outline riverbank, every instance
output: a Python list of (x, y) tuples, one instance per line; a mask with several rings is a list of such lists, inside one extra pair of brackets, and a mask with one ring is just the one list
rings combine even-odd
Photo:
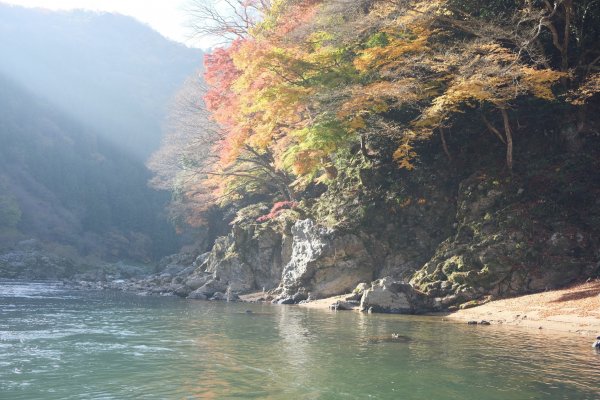
[[(600, 281), (595, 281), (571, 286), (563, 289), (506, 299), (497, 300), (475, 307), (448, 314), (435, 314), (451, 321), (463, 323), (470, 321), (486, 321), (493, 325), (505, 325), (554, 332), (570, 333), (588, 336), (595, 336), (600, 335)], [(342, 300), (349, 295), (342, 295), (314, 301), (298, 305), (302, 307), (321, 309), (329, 309), (331, 305)]]
[(600, 335), (600, 281), (596, 281), (575, 285), (562, 289), (489, 302), (483, 305), (458, 311), (448, 315), (447, 318), (456, 321), (478, 321), (485, 320), (493, 324), (501, 324), (512, 325), (532, 329), (537, 329), (572, 333), (589, 336), (595, 336)]
[[(570, 286), (566, 288), (517, 297), (492, 301), (482, 305), (449, 313), (437, 313), (431, 315), (441, 317), (446, 320), (458, 323), (486, 321), (493, 325), (502, 325), (553, 332), (558, 332), (582, 335), (593, 337), (600, 335), (600, 279), (589, 282)], [(180, 292), (181, 284), (172, 283), (182, 272), (172, 267), (173, 271), (164, 271), (160, 274), (154, 275), (141, 280), (132, 279), (107, 282), (74, 282), (75, 287), (90, 289), (112, 289), (135, 292), (139, 294), (154, 294), (159, 295), (172, 294), (184, 297)], [(357, 301), (346, 301), (353, 297), (351, 293), (307, 302), (300, 302), (299, 307), (322, 309), (340, 309), (359, 309)], [(271, 302), (274, 298), (267, 293), (262, 291), (239, 296), (241, 301), (250, 303)], [(221, 294), (214, 299), (224, 300), (225, 296)]]

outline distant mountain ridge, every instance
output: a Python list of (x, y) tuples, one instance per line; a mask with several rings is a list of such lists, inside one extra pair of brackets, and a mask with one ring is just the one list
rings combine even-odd
[(94, 257), (107, 260), (124, 259), (147, 261), (177, 250), (174, 230), (163, 216), (163, 209), (169, 197), (164, 193), (158, 193), (149, 188), (146, 183), (150, 176), (143, 164), (78, 122), (47, 102), (32, 95), (18, 85), (0, 76), (0, 174), (0, 253), (21, 240), (33, 238), (46, 243), (70, 247), (72, 254)]
[(162, 120), (170, 97), (179, 87), (202, 63), (202, 52), (168, 40), (147, 26), (130, 17), (114, 14), (82, 11), (58, 12), (0, 4), (0, 72), (19, 83), (36, 95), (48, 99), (70, 115), (90, 126), (118, 146), (131, 152), (141, 159), (147, 158), (160, 144)]
[(72, 12), (55, 12), (17, 7), (0, 4), (0, 254), (19, 250), (22, 243), (38, 243), (46, 254), (107, 261), (128, 260), (135, 262), (148, 262), (179, 250), (179, 240), (165, 216), (164, 209), (170, 194), (156, 192), (147, 186), (151, 175), (144, 164), (148, 156), (159, 147), (162, 134), (161, 127), (171, 98), (188, 77), (201, 66), (202, 53), (166, 39), (148, 27), (129, 17), (80, 11)]

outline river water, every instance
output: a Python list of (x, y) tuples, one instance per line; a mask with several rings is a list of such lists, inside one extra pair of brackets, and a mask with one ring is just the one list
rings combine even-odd
[[(325, 311), (297, 307), (192, 301), (169, 297), (146, 297), (114, 292), (88, 292), (65, 289), (58, 284), (11, 282), (0, 282), (0, 399), (241, 399), (542, 399), (600, 399), (600, 356), (593, 350), (589, 339), (548, 335), (540, 332), (512, 330), (496, 326), (470, 326), (445, 322), (440, 319)], [(402, 335), (399, 340), (387, 340), (393, 332)]]

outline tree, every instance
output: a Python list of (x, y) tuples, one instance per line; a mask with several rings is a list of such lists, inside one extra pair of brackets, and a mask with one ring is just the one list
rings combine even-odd
[[(600, 12), (594, 6), (598, 0), (523, 0), (501, 0), (482, 4), (473, 0), (340, 0), (329, 2), (314, 0), (280, 0), (270, 2), (226, 2), (234, 10), (225, 17), (205, 11), (203, 15), (214, 23), (202, 32), (229, 37), (233, 41), (206, 57), (206, 106), (221, 133), (213, 148), (218, 157), (217, 167), (208, 173), (219, 197), (235, 199), (254, 193), (291, 200), (311, 183), (334, 180), (350, 165), (348, 155), (358, 151), (366, 160), (385, 159), (392, 154), (384, 149), (368, 149), (368, 142), (384, 138), (397, 144), (393, 156), (401, 168), (412, 169), (418, 156), (414, 142), (429, 140), (439, 132), (444, 152), (453, 159), (444, 133), (465, 113), (473, 113), (474, 122), (492, 133), (506, 145), (506, 165), (511, 171), (514, 163), (514, 110), (534, 99), (541, 103), (558, 103), (581, 110), (598, 92), (598, 37)], [(499, 115), (502, 128), (496, 127), (497, 121), (493, 114)]]
[(152, 155), (146, 165), (155, 173), (150, 182), (151, 187), (161, 190), (169, 190), (173, 192), (173, 197), (169, 207), (171, 219), (179, 225), (184, 222), (194, 225), (202, 224), (204, 220), (201, 215), (216, 201), (211, 190), (204, 185), (210, 171), (214, 169), (219, 160), (212, 150), (215, 143), (221, 139), (221, 132), (215, 123), (211, 122), (210, 114), (204, 103), (203, 97), (206, 92), (206, 87), (199, 73), (187, 80), (171, 102), (168, 116), (165, 126), (165, 135), (160, 149)]

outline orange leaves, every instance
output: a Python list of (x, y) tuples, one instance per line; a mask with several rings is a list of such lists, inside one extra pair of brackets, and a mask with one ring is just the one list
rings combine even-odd
[[(374, 0), (366, 7), (358, 7), (354, 2), (324, 2), (320, 0), (273, 0), (271, 9), (246, 39), (234, 42), (230, 48), (217, 50), (207, 58), (207, 81), (211, 86), (205, 102), (225, 132), (219, 151), (222, 167), (244, 163), (244, 151), (249, 149), (270, 154), (271, 158), (267, 164), (280, 172), (293, 173), (299, 184), (314, 182), (335, 161), (335, 168), (343, 172), (340, 156), (355, 151), (358, 143), (366, 137), (385, 136), (400, 143), (393, 156), (401, 168), (412, 169), (417, 156), (412, 144), (428, 138), (434, 128), (451, 125), (453, 116), (467, 108), (488, 104), (505, 107), (521, 96), (532, 96), (546, 100), (554, 100), (553, 87), (564, 75), (536, 64), (530, 59), (524, 60), (516, 48), (490, 35), (479, 35), (477, 29), (486, 32), (480, 21), (468, 20), (476, 17), (448, 9), (446, 0)], [(579, 95), (579, 99), (599, 91), (600, 78), (593, 78)], [(361, 153), (366, 159), (384, 152)], [(227, 178), (227, 186), (238, 180)]]
[(427, 42), (431, 32), (424, 30), (419, 30), (419, 34), (410, 33), (405, 36), (409, 37), (399, 37), (391, 39), (387, 45), (380, 47), (374, 47), (363, 50), (358, 57), (354, 60), (354, 64), (357, 70), (364, 72), (371, 70), (378, 70), (382, 72), (390, 72), (401, 67), (406, 65), (404, 62), (404, 55), (417, 52), (421, 53), (428, 51)]
[(313, 150), (302, 150), (295, 154), (294, 160), (292, 164), (292, 168), (295, 175), (299, 176), (303, 176), (308, 174), (315, 170), (318, 166), (320, 162), (320, 159), (326, 155), (323, 151)]
[(408, 140), (407, 140), (399, 146), (393, 154), (393, 159), (398, 163), (399, 167), (409, 170), (409, 171), (415, 169), (413, 164), (414, 160), (417, 156), (417, 154), (412, 146)]
[(232, 86), (242, 73), (235, 65), (232, 57), (242, 44), (242, 40), (236, 40), (226, 49), (220, 48), (215, 50), (211, 53), (205, 55), (205, 71), (204, 78), (209, 87), (204, 99), (207, 108), (212, 114), (213, 119), (224, 128), (235, 124), (233, 118), (235, 111), (239, 106), (239, 102), (232, 90)]

